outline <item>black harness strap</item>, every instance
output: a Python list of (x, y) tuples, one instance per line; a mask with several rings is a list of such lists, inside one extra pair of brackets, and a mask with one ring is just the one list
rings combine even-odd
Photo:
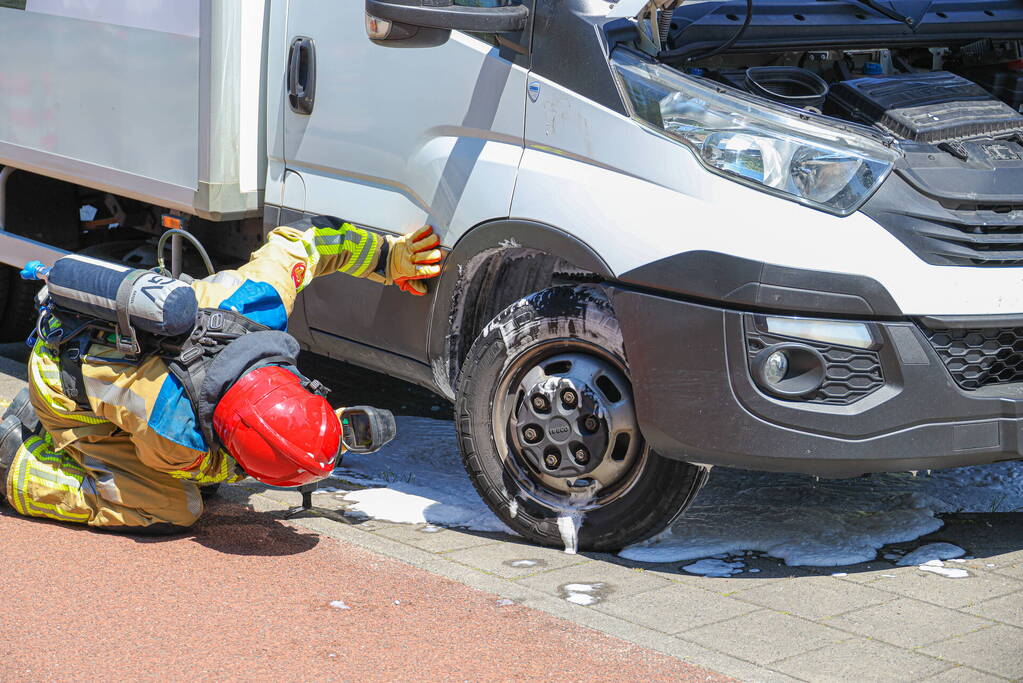
[(79, 410), (86, 411), (91, 410), (84, 384), (84, 378), (82, 368), (83, 359), (91, 342), (91, 335), (87, 332), (83, 332), (63, 343), (59, 348), (59, 364), (61, 387), (64, 394), (74, 401)]
[[(255, 322), (236, 312), (216, 309), (200, 309), (195, 326), (192, 331), (176, 351), (172, 348), (170, 354), (161, 354), (170, 371), (179, 381), (193, 406), (201, 413), (202, 400), (202, 387), (210, 364), (230, 343), (251, 332), (268, 331), (268, 327)], [(206, 419), (200, 414), (197, 424), (210, 450), (222, 446), (212, 425), (212, 419)]]
[[(136, 365), (155, 355), (160, 357), (178, 380), (196, 412), (198, 426), (208, 448), (212, 451), (223, 446), (213, 427), (213, 414), (220, 399), (239, 377), (251, 370), (268, 365), (278, 365), (296, 374), (309, 391), (323, 395), (329, 391), (316, 380), (310, 380), (301, 375), (295, 366), (300, 346), (288, 333), (273, 330), (234, 311), (204, 308), (199, 310), (194, 327), (186, 337), (170, 338), (131, 334), (131, 340), (138, 345), (138, 353), (130, 353), (117, 342), (116, 347), (130, 357), (125, 359), (89, 359)], [(82, 410), (90, 410), (81, 366), (93, 341), (109, 345), (111, 334), (120, 343), (125, 328), (109, 322), (74, 315), (60, 309), (51, 310), (64, 329), (72, 329), (70, 339), (56, 333), (47, 343), (57, 346), (63, 392)], [(236, 342), (232, 352), (222, 357), (222, 351)]]
[(131, 293), (135, 282), (148, 271), (136, 270), (124, 278), (117, 289), (115, 302), (118, 321), (115, 331), (116, 341), (116, 348), (121, 352), (132, 355), (139, 355), (142, 350), (135, 331), (130, 322), (129, 307)]

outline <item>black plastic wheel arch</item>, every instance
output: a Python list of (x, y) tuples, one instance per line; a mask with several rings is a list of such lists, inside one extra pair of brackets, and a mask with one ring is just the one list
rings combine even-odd
[[(450, 335), (460, 327), (463, 304), (464, 287), (472, 262), (477, 259), (484, 259), (506, 249), (525, 249), (558, 256), (583, 271), (588, 271), (601, 280), (608, 281), (615, 279), (611, 269), (593, 249), (579, 239), (560, 229), (540, 222), (514, 219), (502, 219), (481, 224), (468, 232), (455, 244), (445, 260), (445, 265), (437, 284), (428, 347), (428, 356), (435, 365), (439, 362), (449, 363), (451, 358)], [(457, 368), (448, 367), (447, 379), (452, 382), (457, 374)], [(441, 377), (436, 377), (438, 382), (443, 381)]]

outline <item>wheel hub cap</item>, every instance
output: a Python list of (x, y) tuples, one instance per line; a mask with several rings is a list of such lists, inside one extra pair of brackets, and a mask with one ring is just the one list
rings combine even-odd
[(545, 485), (560, 492), (569, 493), (585, 488), (594, 491), (612, 486), (631, 468), (641, 447), (628, 379), (611, 362), (583, 353), (565, 353), (545, 359), (525, 373), (518, 385), (518, 400), (509, 420), (509, 432), (515, 449)]

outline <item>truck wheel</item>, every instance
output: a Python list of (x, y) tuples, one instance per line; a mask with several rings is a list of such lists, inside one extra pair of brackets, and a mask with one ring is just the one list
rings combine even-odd
[(648, 448), (638, 428), (621, 334), (611, 306), (599, 290), (589, 287), (557, 286), (521, 299), (496, 316), (472, 345), (459, 377), (455, 411), (463, 463), (478, 493), (504, 523), (533, 542), (575, 550), (614, 551), (655, 534), (687, 508), (706, 479), (703, 468), (661, 457)]
[(4, 323), (0, 330), (0, 342), (24, 341), (28, 337), (36, 322), (37, 314), (35, 303), (35, 297), (41, 287), (40, 283), (23, 280), (20, 276), (19, 270), (12, 267), (2, 266), (0, 270), (0, 279), (5, 280), (5, 284), (0, 290), (6, 290), (6, 304), (0, 303), (3, 313), (2, 319)]

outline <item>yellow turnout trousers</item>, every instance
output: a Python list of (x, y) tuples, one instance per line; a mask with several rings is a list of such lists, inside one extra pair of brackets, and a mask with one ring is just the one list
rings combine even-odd
[(112, 434), (91, 442), (80, 442), (59, 450), (54, 448), (52, 438), (45, 434), (29, 438), (19, 450), (11, 466), (8, 478), (7, 500), (21, 514), (129, 531), (172, 532), (189, 526), (197, 520), (204, 508), (197, 485), (142, 465), (127, 434)]

